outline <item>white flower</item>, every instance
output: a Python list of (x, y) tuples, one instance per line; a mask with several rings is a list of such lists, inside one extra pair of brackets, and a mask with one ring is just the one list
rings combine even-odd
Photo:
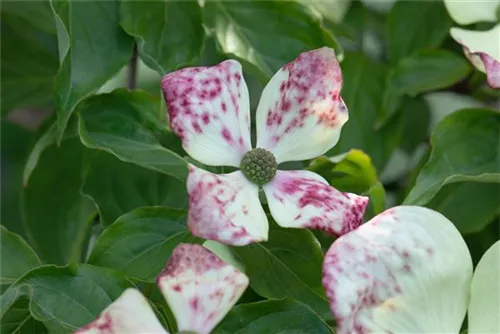
[(326, 289), (332, 311), (336, 319), (338, 333), (459, 333), (465, 315), (468, 309), (468, 334), (500, 333), (500, 241), (496, 242), (483, 256), (472, 276), (473, 264), (466, 244), (455, 226), (447, 218), (432, 210), (415, 206), (401, 206), (387, 210), (352, 232), (336, 240), (326, 254), (323, 267), (323, 284)]
[[(201, 334), (208, 333), (221, 321), (247, 288), (249, 281), (247, 276), (224, 262), (207, 249), (199, 245), (180, 244), (173, 252), (167, 266), (157, 279), (158, 285), (176, 319), (179, 332), (193, 332)], [(96, 320), (78, 330), (77, 334), (155, 334), (168, 333), (159, 322), (147, 300), (138, 290), (129, 288), (116, 300), (103, 311)]]
[[(450, 30), (451, 36), (459, 43), (463, 46), (464, 53), (477, 69), (487, 74), (487, 82), (493, 88), (500, 88), (500, 24), (497, 25), (488, 31), (477, 31), (464, 29), (455, 27)], [(498, 14), (500, 10), (500, 0), (460, 0), (445, 0), (446, 7), (452, 19), (457, 23), (461, 25), (465, 25), (480, 22), (498, 22)]]
[(166, 75), (161, 81), (173, 131), (180, 136), (184, 149), (190, 156), (204, 164), (240, 167), (241, 171), (219, 175), (210, 173), (191, 165), (187, 184), (189, 195), (189, 204), (188, 226), (194, 235), (232, 245), (241, 245), (268, 240), (268, 220), (259, 200), (259, 186), (263, 187), (272, 216), (282, 227), (305, 228), (320, 228), (340, 236), (360, 225), (368, 199), (354, 194), (342, 193), (331, 187), (320, 175), (307, 171), (277, 171), (277, 165), (282, 162), (312, 159), (331, 149), (338, 141), (341, 128), (348, 118), (347, 109), (340, 95), (342, 83), (341, 71), (333, 50), (325, 48), (303, 53), (295, 60), (281, 68), (272, 78), (263, 91), (256, 113), (257, 148), (252, 150), (250, 131), (250, 118), (249, 95), (240, 64), (232, 59), (211, 67), (186, 68)]

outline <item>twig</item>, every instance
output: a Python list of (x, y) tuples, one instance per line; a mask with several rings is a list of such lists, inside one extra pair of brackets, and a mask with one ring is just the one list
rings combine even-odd
[(131, 58), (130, 59), (128, 69), (127, 84), (127, 88), (131, 90), (136, 88), (137, 76), (137, 64), (138, 58), (137, 45), (135, 42), (134, 44)]

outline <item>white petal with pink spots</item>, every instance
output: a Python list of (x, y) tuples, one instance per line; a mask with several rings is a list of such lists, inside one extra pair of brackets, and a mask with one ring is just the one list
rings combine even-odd
[(167, 267), (158, 278), (158, 284), (170, 307), (177, 321), (177, 325), (180, 332), (191, 331), (202, 334), (210, 332), (222, 319), (242, 295), (249, 283), (248, 277), (233, 267), (225, 263), (212, 253), (202, 246), (191, 245), (187, 247), (177, 247), (172, 256)]
[(214, 174), (191, 165), (187, 183), (189, 198), (188, 227), (194, 235), (207, 239), (214, 240), (227, 244), (236, 245), (244, 245), (255, 242), (267, 241), (269, 227), (266, 215), (259, 201), (258, 187), (247, 180), (242, 172), (238, 171), (228, 174)]
[(335, 241), (325, 256), (323, 268), (323, 284), (330, 302), (331, 309), (336, 319), (338, 333), (458, 333), (466, 312), (469, 298), (469, 287), (472, 275), (472, 261), (466, 244), (458, 231), (450, 221), (435, 211), (423, 207), (401, 206), (387, 210), (352, 232), (341, 237)]
[(486, 74), (488, 84), (493, 88), (500, 88), (500, 23), (493, 28), (487, 31), (474, 31), (458, 28), (452, 28), (450, 31), (451, 36), (459, 43), (463, 46), (463, 49), (466, 56), (473, 64), (477, 68)]
[(284, 227), (304, 227), (320, 229), (336, 235), (342, 235), (357, 228), (362, 222), (363, 214), (368, 203), (369, 198), (347, 193), (342, 193), (332, 187), (319, 175), (309, 171), (278, 171), (274, 180), (263, 186), (271, 213), (278, 224)]
[(303, 53), (296, 59), (279, 70), (264, 89), (256, 112), (257, 138), (257, 147), (268, 149), (274, 154), (278, 162), (305, 160), (317, 157), (332, 148), (338, 141), (341, 129), (348, 119), (347, 109), (340, 95), (342, 80), (341, 71), (333, 50), (325, 47), (311, 52)]
[[(225, 316), (247, 288), (249, 281), (247, 276), (232, 266), (224, 262), (210, 251), (202, 246), (189, 244), (180, 244), (174, 250), (166, 267), (158, 277), (157, 282), (176, 319), (179, 332), (193, 332), (201, 334), (209, 333)], [(75, 333), (82, 334), (156, 334), (167, 333), (158, 320), (147, 300), (138, 290), (129, 288), (102, 312), (95, 321), (81, 328)]]
[[(500, 24), (487, 31), (470, 30), (454, 27), (450, 29), (450, 35), (462, 46), (465, 55), (478, 70), (486, 73), (488, 85), (493, 88), (500, 88)], [(468, 1), (444, 0), (446, 7), (452, 19), (459, 25), (468, 25), (481, 22), (498, 22), (497, 15), (500, 9), (500, 0), (476, 1)]]
[(246, 152), (251, 149), (250, 132), (249, 98), (246, 84), (243, 78), (241, 65), (233, 60), (227, 60), (215, 66), (207, 67), (186, 68), (167, 75), (162, 79), (162, 86), (167, 104), (172, 129), (182, 139), (183, 147), (193, 158), (207, 165), (225, 165), (239, 167), (241, 159)]

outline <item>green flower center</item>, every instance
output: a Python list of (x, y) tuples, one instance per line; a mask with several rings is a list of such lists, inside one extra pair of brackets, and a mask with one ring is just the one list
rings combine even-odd
[(264, 149), (260, 148), (256, 148), (247, 152), (243, 157), (240, 166), (241, 170), (248, 180), (260, 186), (265, 184), (272, 180), (275, 177), (277, 169), (277, 163), (274, 155), (270, 152)]

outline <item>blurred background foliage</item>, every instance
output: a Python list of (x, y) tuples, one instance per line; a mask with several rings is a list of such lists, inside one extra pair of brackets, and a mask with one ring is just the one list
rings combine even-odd
[[(366, 220), (387, 208), (401, 203), (428, 206), (446, 215), (464, 235), (476, 263), (485, 250), (500, 237), (500, 136), (499, 93), (485, 85), (485, 75), (473, 68), (448, 33), (453, 24), (441, 1), (299, 1), (35, 1), (3, 1), (1, 11), (1, 156), (2, 292), (12, 285), (2, 297), (2, 333), (67, 332), (90, 321), (132, 281), (146, 291), (166, 327), (175, 328), (170, 312), (162, 302), (155, 302), (154, 279), (177, 242), (196, 242), (183, 224), (187, 201), (185, 186), (185, 154), (178, 139), (170, 131), (160, 88), (161, 76), (184, 66), (210, 66), (230, 57), (241, 61), (250, 91), (252, 118), (262, 90), (275, 71), (304, 51), (326, 46), (332, 47), (341, 61), (344, 83), (341, 94), (349, 110), (350, 119), (342, 131), (340, 142), (322, 158), (282, 166), (286, 168), (306, 168), (322, 175), (337, 189), (368, 195), (371, 199)], [(332, 322), (320, 283), (322, 252), (334, 239), (316, 231), (288, 231), (274, 226), (268, 243), (233, 249), (208, 243), (218, 254), (245, 267), (252, 283), (241, 302), (261, 302), (267, 298), (290, 298), (255, 307), (243, 305), (233, 311), (234, 317), (245, 314), (249, 323), (258, 316), (269, 316), (268, 325), (285, 326), (267, 314), (274, 308), (291, 315), (306, 312), (297, 301), (307, 304), (319, 332), (325, 332), (323, 321)], [(230, 315), (218, 330), (232, 333), (235, 327)], [(274, 277), (261, 267), (264, 262), (274, 266)], [(299, 254), (310, 254), (307, 262), (296, 261)], [(42, 264), (64, 265), (72, 262), (69, 267), (38, 266)], [(51, 305), (59, 297), (64, 308)], [(55, 296), (46, 291), (56, 288), (61, 295)], [(119, 242), (128, 235), (134, 242)]]

